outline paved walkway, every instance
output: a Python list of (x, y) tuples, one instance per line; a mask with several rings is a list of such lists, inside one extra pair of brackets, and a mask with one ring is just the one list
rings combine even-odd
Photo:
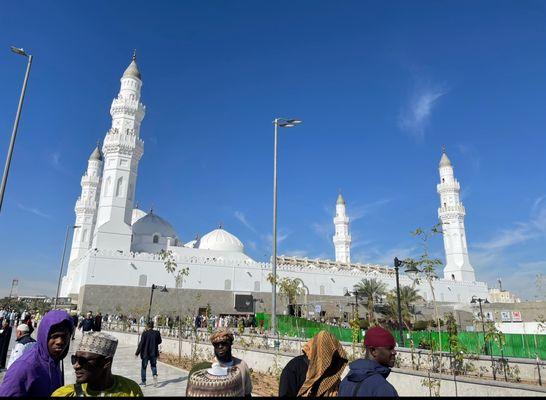
[[(188, 372), (183, 370), (158, 361), (157, 365), (158, 373), (158, 383), (156, 387), (153, 386), (150, 366), (148, 364), (147, 377), (147, 387), (141, 387), (145, 396), (185, 396), (186, 390)], [(112, 373), (123, 376), (140, 383), (140, 368), (141, 362), (140, 357), (134, 357), (135, 347), (126, 345), (122, 346), (118, 346), (112, 367)], [(75, 375), (72, 367), (70, 363), (70, 355), (75, 352), (81, 338), (81, 334), (79, 330), (76, 335), (76, 339), (71, 343), (69, 356), (64, 359), (65, 373), (65, 384), (71, 384), (75, 382)], [(13, 344), (11, 342), (8, 354), (8, 360)], [(0, 377), (3, 381), (4, 372), (1, 372)], [(12, 337), (13, 343), (15, 334)]]

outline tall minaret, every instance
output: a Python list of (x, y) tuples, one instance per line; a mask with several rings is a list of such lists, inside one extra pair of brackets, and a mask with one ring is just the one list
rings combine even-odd
[(106, 135), (102, 149), (104, 156), (104, 167), (95, 235), (93, 242), (94, 248), (129, 252), (131, 243), (131, 223), (135, 188), (136, 184), (138, 165), (143, 153), (143, 142), (139, 136), (141, 124), (145, 114), (145, 107), (140, 101), (140, 96), (142, 84), (141, 76), (136, 63), (136, 55), (134, 54), (131, 62), (125, 71), (121, 79), (121, 86), (118, 96), (113, 100), (110, 111), (112, 118), (112, 126)]
[(91, 247), (96, 221), (98, 205), (100, 194), (100, 189), (103, 165), (103, 159), (98, 143), (97, 146), (89, 158), (87, 170), (81, 180), (81, 186), (82, 188), (81, 195), (76, 202), (75, 208), (76, 218), (75, 225), (79, 227), (74, 229), (74, 233), (69, 261), (70, 262), (82, 255)]
[(349, 219), (346, 214), (345, 202), (340, 192), (336, 203), (336, 214), (333, 220), (335, 227), (335, 233), (333, 237), (333, 241), (335, 248), (335, 260), (339, 262), (350, 263), (350, 252), (351, 236), (349, 233)]
[(466, 238), (464, 223), (465, 209), (460, 199), (460, 183), (455, 179), (452, 165), (443, 148), (443, 152), (439, 166), (440, 182), (437, 186), (437, 191), (440, 195), (441, 205), (438, 211), (438, 215), (441, 221), (444, 239), (444, 243), (446, 258), (446, 265), (444, 269), (444, 278), (447, 279), (461, 281), (475, 281), (475, 275), (474, 270), (469, 260)]

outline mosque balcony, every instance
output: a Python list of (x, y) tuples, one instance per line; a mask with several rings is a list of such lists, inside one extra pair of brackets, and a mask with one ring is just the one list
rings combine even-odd
[(76, 211), (95, 210), (97, 206), (97, 201), (93, 199), (83, 199), (80, 197), (78, 197), (75, 207)]
[(438, 216), (441, 218), (454, 218), (461, 217), (465, 216), (466, 213), (465, 208), (461, 203), (460, 205), (450, 206), (443, 206), (438, 209)]
[(142, 154), (144, 142), (138, 137), (133, 129), (129, 129), (124, 132), (120, 132), (116, 129), (111, 129), (104, 139), (103, 150), (105, 156), (112, 153), (121, 153), (127, 155), (140, 154), (139, 159)]
[(454, 191), (460, 191), (460, 183), (456, 180), (453, 181), (455, 182), (448, 182), (437, 184), (437, 192), (440, 193)]
[(81, 185), (85, 185), (84, 184), (91, 186), (98, 186), (100, 179), (98, 176), (89, 175), (88, 176), (86, 172), (82, 177), (81, 180)]

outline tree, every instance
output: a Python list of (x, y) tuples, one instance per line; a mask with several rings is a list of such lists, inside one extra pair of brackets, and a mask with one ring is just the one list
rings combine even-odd
[[(163, 260), (165, 269), (169, 274), (173, 274), (175, 279), (175, 284), (177, 291), (177, 298), (179, 306), (179, 311), (181, 308), (180, 293), (179, 293), (186, 278), (189, 274), (189, 267), (185, 266), (178, 266), (175, 260), (172, 250), (166, 250), (162, 249), (159, 253), (160, 258)], [(179, 323), (178, 329), (179, 361), (181, 360), (181, 326)], [(178, 316), (180, 320), (180, 315), (178, 312)]]
[(386, 284), (374, 278), (369, 279), (362, 279), (358, 284), (354, 285), (354, 289), (360, 294), (367, 297), (368, 320), (371, 325), (372, 320), (376, 321), (374, 310), (374, 300), (379, 297), (386, 295), (387, 291), (386, 290), (387, 287)]
[(275, 280), (275, 278), (271, 272), (267, 277), (267, 279), (271, 284), (275, 283), (278, 289), (280, 294), (286, 299), (290, 315), (295, 315), (294, 305), (297, 303), (297, 297), (304, 294), (305, 292), (304, 288), (299, 285), (303, 282), (298, 278), (292, 278), (284, 277), (279, 279), (278, 275)]
[[(438, 336), (438, 344), (440, 347), (439, 364), (440, 368), (440, 373), (442, 373), (441, 329), (441, 325), (433, 283), (438, 277), (436, 269), (441, 267), (443, 264), (439, 258), (431, 258), (429, 251), (429, 241), (434, 235), (443, 234), (441, 227), (441, 221), (432, 227), (428, 231), (418, 228), (410, 234), (415, 237), (417, 237), (421, 240), (422, 251), (421, 255), (416, 259), (410, 258), (405, 259), (404, 262), (408, 270), (412, 271), (412, 276), (415, 284), (418, 284), (421, 279), (424, 279), (428, 282), (432, 297), (435, 313), (436, 324)], [(431, 352), (435, 351), (432, 347)]]
[[(423, 300), (422, 296), (419, 295), (418, 290), (410, 286), (402, 286), (400, 289), (400, 301), (402, 316), (402, 320), (407, 329), (411, 331), (410, 327), (412, 320), (415, 315), (414, 310), (414, 305), (418, 302)], [(387, 294), (388, 316), (394, 320), (398, 320), (398, 306), (396, 289)]]

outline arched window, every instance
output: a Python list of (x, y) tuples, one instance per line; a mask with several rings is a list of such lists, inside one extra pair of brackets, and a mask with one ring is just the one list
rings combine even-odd
[(111, 177), (108, 177), (106, 180), (105, 185), (105, 189), (104, 194), (105, 196), (109, 196), (110, 194), (111, 181)]
[(147, 275), (143, 274), (142, 273), (139, 277), (138, 286), (144, 286), (144, 288), (147, 284)]
[(224, 283), (224, 290), (231, 290), (231, 281), (230, 279), (226, 279)]
[(321, 285), (320, 288), (320, 295), (324, 295), (325, 293), (325, 289), (324, 285)]
[(452, 281), (453, 280), (455, 280), (455, 278), (454, 274), (451, 274)]
[(84, 242), (86, 241), (87, 237), (87, 229), (84, 229), (81, 237), (81, 241)]
[(259, 281), (255, 281), (254, 284), (254, 290), (255, 292), (259, 292), (260, 290), (260, 283)]
[(153, 237), (153, 243), (156, 244), (159, 242), (159, 236), (158, 234), (154, 234)]
[(120, 197), (122, 194), (123, 177), (121, 177), (117, 180), (116, 191), (116, 197)]
[(445, 178), (442, 178), (442, 183), (446, 182), (445, 181)]

